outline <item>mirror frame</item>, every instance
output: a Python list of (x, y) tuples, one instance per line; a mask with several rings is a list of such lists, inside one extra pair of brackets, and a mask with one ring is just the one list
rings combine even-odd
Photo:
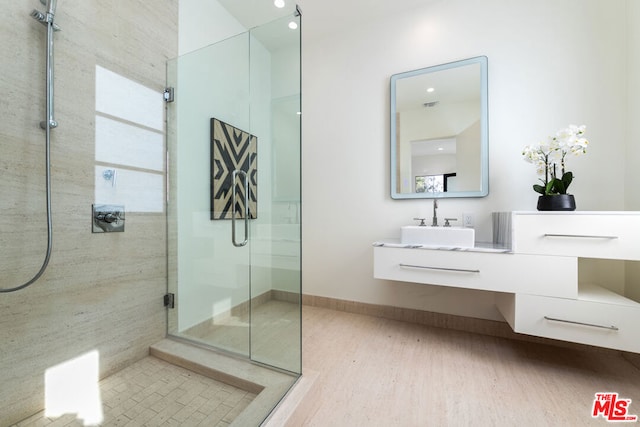
[[(392, 75), (390, 79), (390, 102), (391, 160), (390, 167), (391, 195), (392, 199), (419, 199), (452, 198), (486, 197), (489, 192), (489, 155), (488, 132), (488, 60), (485, 55), (438, 65)], [(467, 191), (432, 193), (398, 193), (397, 188), (396, 170), (397, 166), (396, 139), (396, 84), (398, 80), (435, 72), (466, 66), (479, 63), (481, 72), (480, 97), (480, 124), (481, 128), (480, 153), (481, 171), (479, 191)]]

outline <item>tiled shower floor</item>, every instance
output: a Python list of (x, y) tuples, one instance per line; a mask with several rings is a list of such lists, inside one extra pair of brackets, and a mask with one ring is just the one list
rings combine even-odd
[[(149, 356), (106, 378), (99, 383), (104, 420), (99, 426), (208, 426), (227, 426), (249, 405), (256, 395)], [(47, 418), (43, 411), (17, 424), (12, 427), (39, 426), (84, 426), (83, 421), (77, 419), (75, 414), (70, 414), (57, 418)]]

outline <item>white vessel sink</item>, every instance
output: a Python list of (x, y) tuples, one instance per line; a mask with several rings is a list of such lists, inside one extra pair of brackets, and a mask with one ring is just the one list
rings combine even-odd
[(470, 248), (474, 247), (475, 237), (475, 231), (473, 228), (449, 227), (414, 226), (403, 226), (401, 229), (401, 244), (410, 244), (453, 247), (464, 248)]

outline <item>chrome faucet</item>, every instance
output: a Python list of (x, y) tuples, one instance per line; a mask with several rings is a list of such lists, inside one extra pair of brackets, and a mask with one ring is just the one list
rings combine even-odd
[(437, 210), (438, 206), (437, 199), (433, 199), (433, 213), (432, 224), (430, 224), (434, 227), (438, 227)]

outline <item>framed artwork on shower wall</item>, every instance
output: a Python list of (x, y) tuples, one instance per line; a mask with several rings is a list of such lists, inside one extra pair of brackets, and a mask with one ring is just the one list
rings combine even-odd
[[(215, 118), (210, 119), (210, 136), (211, 140), (210, 151), (210, 220), (231, 219), (234, 214), (236, 219), (244, 219), (245, 205), (245, 200), (248, 200), (249, 219), (257, 219), (257, 137)], [(245, 171), (248, 182), (248, 193), (245, 194), (244, 176), (240, 174), (236, 176), (236, 180), (232, 183), (234, 170)], [(235, 207), (233, 205), (232, 184), (236, 186), (236, 194)]]

